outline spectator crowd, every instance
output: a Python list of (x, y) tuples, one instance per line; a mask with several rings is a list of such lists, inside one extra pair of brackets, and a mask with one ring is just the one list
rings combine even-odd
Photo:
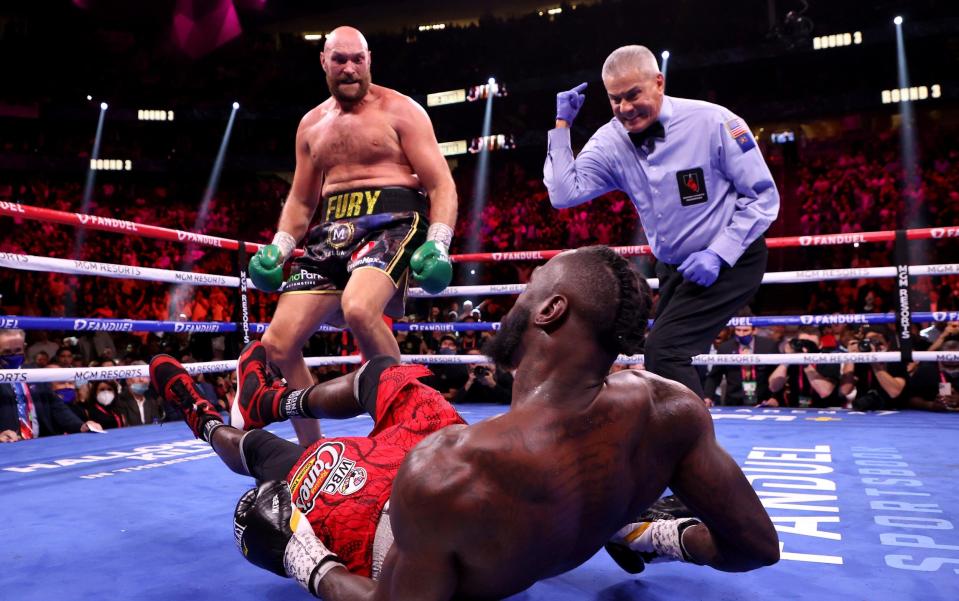
[[(787, 233), (808, 235), (906, 227), (918, 217), (948, 224), (959, 218), (959, 153), (931, 145), (932, 155), (922, 162), (922, 186), (913, 193), (915, 203), (898, 192), (900, 167), (894, 159), (893, 140), (883, 136), (868, 150), (838, 143), (832, 155), (816, 147), (788, 179), (797, 185), (784, 191), (784, 213), (798, 205), (799, 221), (783, 226)], [(551, 207), (537, 170), (519, 160), (496, 161), (486, 204), (475, 214), (469, 192), (476, 174), (467, 166), (455, 171), (461, 205), (453, 252), (529, 250), (643, 243), (643, 232), (630, 201), (621, 193), (609, 193), (584, 206), (558, 211)], [(715, 366), (702, 372), (707, 404), (956, 410), (957, 365), (948, 363), (898, 365), (837, 363), (824, 365)], [(45, 272), (8, 271), (2, 284), (3, 314), (26, 316), (61, 316), (226, 322), (235, 320), (236, 298), (224, 288), (175, 286), (125, 279), (74, 276)], [(213, 197), (204, 216), (185, 198), (186, 183), (107, 182), (97, 185), (88, 214), (226, 237), (261, 241), (267, 238), (289, 184), (276, 177), (231, 178)], [(37, 416), (36, 435), (117, 428), (181, 418), (176, 410), (155, 397), (144, 378), (123, 381), (64, 382), (28, 387), (25, 393), (3, 384), (4, 439), (22, 438), (11, 410), (29, 394)], [(234, 273), (233, 253), (194, 244), (157, 241), (135, 236), (80, 230), (54, 224), (8, 218), (0, 251), (208, 273)], [(12, 350), (21, 345), (27, 367), (79, 367), (141, 364), (160, 351), (187, 362), (231, 358), (233, 342), (227, 335), (86, 332), (6, 331), (2, 334)], [(834, 352), (895, 349), (895, 336), (887, 328), (843, 325), (792, 329), (739, 326), (726, 330), (715, 343), (716, 354)], [(881, 313), (893, 310), (894, 281), (866, 279), (812, 282), (801, 295), (760, 294), (753, 306), (761, 313)], [(437, 365), (429, 382), (453, 402), (509, 402), (512, 376), (492, 365)], [(438, 299), (413, 301), (403, 322), (498, 321), (510, 307), (507, 297), (490, 297), (480, 302)], [(35, 179), (0, 183), (0, 199), (65, 211), (82, 211), (78, 184)], [(398, 331), (402, 352), (409, 354), (479, 354), (487, 331)], [(891, 264), (891, 246), (873, 245), (860, 249), (848, 246), (804, 249), (799, 265), (865, 267)], [(959, 276), (916, 277), (911, 285), (915, 311), (959, 311)], [(959, 321), (914, 325), (914, 345), (916, 349), (956, 350)], [(236, 389), (231, 373), (196, 376), (205, 395), (222, 411), (228, 411)], [(533, 266), (529, 261), (486, 265), (470, 283), (526, 281)], [(341, 355), (357, 352), (349, 332), (319, 333), (308, 342), (310, 355)], [(269, 322), (276, 300), (274, 295), (250, 292), (250, 321)], [(317, 382), (336, 377), (344, 368), (324, 367), (313, 369)], [(926, 247), (933, 263), (949, 252), (946, 241)]]

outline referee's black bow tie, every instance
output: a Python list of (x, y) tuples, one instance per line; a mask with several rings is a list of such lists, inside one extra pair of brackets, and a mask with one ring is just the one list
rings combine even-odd
[(654, 122), (641, 132), (629, 133), (628, 134), (635, 147), (640, 147), (649, 139), (665, 139), (665, 131), (663, 125), (658, 121)]

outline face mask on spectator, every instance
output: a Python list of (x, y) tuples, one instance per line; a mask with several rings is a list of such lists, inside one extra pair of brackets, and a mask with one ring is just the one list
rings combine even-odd
[(24, 362), (26, 356), (22, 353), (4, 355), (0, 356), (0, 365), (5, 369), (19, 369)]
[(748, 346), (751, 342), (753, 337), (752, 335), (738, 336), (737, 334), (736, 338), (740, 345), (744, 346)]
[(145, 383), (131, 383), (129, 386), (130, 389), (134, 394), (141, 395), (145, 394), (149, 387), (149, 384)]
[(454, 350), (456, 349), (445, 348), (441, 348), (438, 350), (438, 354), (443, 355), (454, 355), (456, 351)]
[(56, 395), (65, 403), (73, 403), (76, 398), (76, 390), (73, 388), (63, 388), (55, 391)]
[(96, 399), (98, 403), (104, 406), (108, 406), (112, 404), (114, 400), (115, 396), (112, 391), (105, 390), (97, 393)]

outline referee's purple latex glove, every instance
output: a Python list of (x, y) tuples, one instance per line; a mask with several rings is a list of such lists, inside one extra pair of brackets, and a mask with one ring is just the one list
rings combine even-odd
[(709, 249), (692, 253), (682, 263), (678, 268), (685, 279), (704, 287), (709, 287), (716, 281), (723, 263), (723, 261), (717, 253)]
[(587, 87), (587, 83), (585, 82), (570, 90), (558, 93), (556, 98), (557, 106), (557, 112), (556, 119), (565, 121), (571, 125), (586, 98), (581, 92)]

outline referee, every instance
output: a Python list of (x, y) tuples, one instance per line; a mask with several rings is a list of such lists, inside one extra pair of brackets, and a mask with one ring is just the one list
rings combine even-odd
[(625, 191), (635, 205), (657, 263), (660, 296), (655, 323), (646, 340), (645, 363), (647, 370), (680, 382), (701, 396), (703, 392), (698, 372), (692, 365), (691, 357), (704, 352), (729, 319), (757, 292), (766, 267), (767, 251), (763, 234), (779, 212), (779, 195), (770, 172), (745, 122), (727, 109), (712, 103), (664, 96), (664, 78), (652, 53), (644, 46), (619, 47), (604, 61), (602, 76), (614, 117), (594, 133), (577, 157), (572, 154), (569, 129), (584, 100), (585, 83), (557, 95), (556, 128), (550, 131), (543, 178), (554, 208), (573, 207), (612, 190)]

